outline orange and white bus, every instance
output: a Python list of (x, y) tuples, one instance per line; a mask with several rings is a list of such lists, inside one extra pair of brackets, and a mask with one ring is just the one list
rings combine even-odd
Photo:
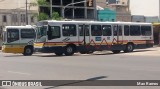
[(83, 54), (87, 53), (91, 53), (95, 51), (99, 51), (108, 50), (112, 51), (114, 53), (118, 53), (122, 51), (127, 52), (131, 52), (135, 49), (153, 47), (153, 28), (151, 23), (123, 22), (107, 22), (87, 21), (57, 21), (50, 20), (46, 21), (39, 21), (37, 25), (38, 29), (36, 33), (36, 39), (34, 45), (35, 51), (49, 53), (54, 53), (57, 55), (64, 55), (62, 54), (68, 55), (66, 56), (72, 55), (76, 52), (79, 52)]

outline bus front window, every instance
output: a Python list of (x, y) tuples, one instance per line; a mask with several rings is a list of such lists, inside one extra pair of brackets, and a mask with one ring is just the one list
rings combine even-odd
[(36, 32), (37, 34), (37, 38), (36, 42), (46, 42), (47, 32), (47, 26), (42, 26), (44, 27), (38, 27)]

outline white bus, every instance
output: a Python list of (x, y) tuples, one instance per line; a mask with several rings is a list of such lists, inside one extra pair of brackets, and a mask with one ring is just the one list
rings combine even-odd
[(54, 21), (50, 20), (48, 21), (40, 21), (37, 25), (38, 29), (36, 33), (37, 35), (34, 45), (35, 51), (49, 53), (54, 53), (57, 55), (64, 55), (62, 54), (68, 55), (66, 56), (72, 55), (76, 52), (79, 52), (83, 54), (87, 53), (91, 53), (95, 51), (110, 50), (114, 53), (118, 53), (121, 51), (127, 52), (131, 52), (135, 49), (153, 47), (153, 28), (151, 23), (146, 23), (126, 22), (106, 22), (86, 21)]
[(33, 49), (33, 45), (35, 37), (35, 31), (34, 27), (33, 27), (29, 25), (26, 26), (6, 26), (3, 31), (3, 41), (2, 48), (2, 52), (7, 53), (21, 53), (26, 56), (32, 55), (34, 47)]

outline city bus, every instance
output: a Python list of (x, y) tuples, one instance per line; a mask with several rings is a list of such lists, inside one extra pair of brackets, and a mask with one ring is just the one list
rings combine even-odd
[(25, 26), (6, 26), (3, 31), (3, 37), (2, 35), (3, 40), (2, 47), (2, 52), (7, 53), (21, 53), (25, 56), (27, 56), (32, 55), (34, 50), (33, 45), (35, 37), (35, 28), (33, 26), (27, 25)]
[(153, 27), (151, 23), (130, 22), (108, 22), (88, 21), (57, 21), (49, 20), (47, 21), (42, 21), (38, 22), (37, 26), (38, 28), (36, 34), (37, 34), (36, 39), (34, 44), (35, 52), (54, 53), (59, 56), (64, 54), (67, 56), (73, 55), (76, 52), (80, 52), (81, 54), (92, 53), (95, 51), (99, 51), (108, 50), (112, 51), (114, 53), (119, 53), (122, 51), (126, 52), (131, 52), (135, 49), (139, 49), (153, 47)]

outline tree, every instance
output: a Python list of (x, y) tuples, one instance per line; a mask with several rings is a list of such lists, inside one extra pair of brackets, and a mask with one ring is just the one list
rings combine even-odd
[(49, 19), (49, 16), (45, 13), (41, 13), (43, 12), (39, 13), (38, 17), (38, 21), (45, 20)]
[(37, 0), (38, 5), (41, 6), (49, 6), (49, 3), (45, 0)]
[[(62, 18), (62, 16), (61, 18), (58, 12), (54, 12), (53, 10), (52, 16), (48, 17), (50, 16), (45, 13), (43, 12), (45, 11), (41, 12), (40, 12), (38, 16), (37, 15), (38, 21), (43, 20), (53, 19), (56, 20), (61, 20)], [(40, 7), (41, 6), (48, 7), (48, 9), (50, 9), (50, 5), (49, 2), (48, 2), (45, 0), (37, 0), (37, 5)], [(34, 5), (36, 5), (35, 3)], [(39, 9), (40, 9), (41, 8), (39, 8)]]
[(62, 16), (61, 18), (58, 12), (53, 12), (52, 15), (52, 19), (55, 20), (61, 20), (62, 18)]

